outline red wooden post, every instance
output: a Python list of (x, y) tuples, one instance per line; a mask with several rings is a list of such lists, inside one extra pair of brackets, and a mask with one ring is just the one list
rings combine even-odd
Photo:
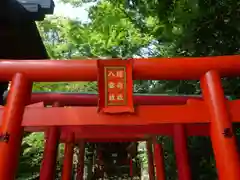
[(66, 142), (65, 144), (64, 157), (62, 173), (62, 180), (70, 180), (72, 175), (73, 160), (74, 146), (74, 135), (73, 132), (70, 136), (69, 142)]
[(104, 166), (103, 157), (102, 150), (98, 150), (97, 152), (98, 160), (98, 164), (97, 162), (98, 166), (99, 172), (98, 172), (101, 178), (104, 178), (104, 174), (105, 174), (104, 170)]
[(25, 107), (26, 104), (30, 101), (30, 97), (31, 83), (25, 78), (23, 74), (17, 73), (13, 78), (11, 84), (10, 91), (7, 98), (7, 103), (4, 109), (4, 111), (1, 129), (0, 155), (0, 180), (14, 180), (15, 178), (17, 168), (18, 164), (22, 138), (23, 132), (23, 128), (21, 127), (22, 119)]
[(240, 171), (239, 159), (235, 142), (235, 138), (232, 129), (232, 125), (228, 110), (226, 105), (220, 77), (217, 71), (212, 70), (206, 73), (201, 79), (201, 86), (204, 100), (208, 106), (211, 117), (210, 130), (211, 139), (216, 161), (216, 164), (218, 171), (219, 180), (240, 180)]
[(174, 135), (173, 139), (174, 141), (174, 148), (176, 156), (176, 162), (178, 170), (178, 179), (181, 180), (191, 180), (191, 173), (189, 163), (188, 153), (187, 146), (187, 137), (185, 134), (184, 126), (180, 124), (175, 124), (176, 125), (173, 125), (174, 131)]
[(133, 177), (133, 161), (131, 155), (129, 158), (129, 176), (132, 177)]
[(157, 180), (165, 180), (165, 174), (164, 163), (163, 150), (161, 144), (158, 143), (156, 139), (157, 138), (153, 138), (154, 154), (154, 158), (156, 169), (156, 174)]
[(84, 165), (85, 149), (85, 143), (83, 142), (82, 141), (79, 145), (79, 154), (78, 165), (77, 176), (77, 180), (83, 180), (84, 176)]
[(40, 171), (40, 180), (54, 180), (55, 178), (56, 163), (58, 146), (58, 142), (60, 134), (58, 128), (56, 127), (50, 127), (47, 134), (47, 138), (45, 144), (43, 159), (42, 164)]
[(150, 140), (149, 139), (146, 143), (148, 158), (148, 166), (149, 176), (149, 180), (154, 180), (155, 178), (154, 164), (153, 157), (152, 145), (152, 141)]

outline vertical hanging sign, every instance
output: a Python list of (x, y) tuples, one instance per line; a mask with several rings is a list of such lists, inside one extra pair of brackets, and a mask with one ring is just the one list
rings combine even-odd
[(111, 113), (115, 113), (134, 112), (132, 92), (132, 62), (129, 60), (99, 60), (98, 63), (98, 77), (99, 99), (99, 110), (100, 112)]

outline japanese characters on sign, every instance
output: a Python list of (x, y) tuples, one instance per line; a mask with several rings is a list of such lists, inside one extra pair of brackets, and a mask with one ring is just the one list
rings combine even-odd
[(126, 71), (125, 67), (105, 67), (105, 76), (106, 88), (105, 95), (106, 101), (105, 101), (107, 106), (118, 105), (125, 105), (126, 103), (127, 96), (126, 93)]
[(132, 76), (132, 64), (131, 60), (124, 60), (116, 59), (114, 60), (98, 60), (97, 67), (98, 65), (98, 83), (99, 95), (98, 108), (98, 112), (109, 113), (134, 113), (133, 98), (132, 88), (133, 83)]

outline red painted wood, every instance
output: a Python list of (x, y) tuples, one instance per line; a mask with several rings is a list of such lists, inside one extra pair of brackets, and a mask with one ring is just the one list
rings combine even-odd
[[(84, 127), (90, 126), (94, 125), (95, 127), (100, 126), (104, 127), (113, 126), (126, 127), (131, 127), (136, 126), (141, 128), (141, 126), (145, 128), (157, 126), (162, 124), (173, 123), (197, 123), (204, 124), (210, 122), (210, 116), (209, 112), (205, 103), (198, 101), (200, 102), (190, 103), (185, 105), (167, 106), (140, 106), (136, 107), (136, 114), (129, 115), (123, 114), (113, 116), (105, 114), (99, 114), (96, 107), (82, 107), (60, 108), (62, 107), (45, 108), (27, 107), (25, 111), (22, 126), (29, 126), (33, 127), (36, 126), (40, 127), (47, 126), (63, 126), (80, 125)], [(240, 122), (240, 113), (238, 113), (239, 109), (240, 101), (236, 100), (237, 101), (229, 101), (228, 103), (230, 114), (232, 118), (232, 122)], [(0, 115), (2, 114), (2, 110), (0, 110)]]
[[(116, 133), (112, 133), (110, 134), (106, 132), (102, 131), (104, 133), (94, 133), (94, 131), (86, 132), (83, 130), (84, 131), (80, 132), (82, 130), (77, 131), (77, 130), (75, 131), (73, 127), (73, 129), (69, 128), (70, 129), (62, 129), (61, 133), (61, 139), (64, 143), (64, 141), (68, 141), (70, 134), (73, 133), (75, 134), (75, 139), (78, 140), (85, 140), (89, 142), (105, 142), (103, 141), (110, 142), (118, 141), (127, 142), (136, 141), (145, 139), (145, 138), (149, 136), (142, 134), (134, 134)], [(81, 127), (80, 128), (81, 130)]]
[[(5, 179), (9, 180), (14, 179), (21, 142), (22, 133), (22, 129), (21, 125), (33, 130), (45, 130), (50, 126), (76, 126), (88, 129), (103, 129), (111, 135), (117, 132), (127, 132), (131, 135), (161, 133), (175, 134), (176, 143), (181, 143), (177, 147), (182, 147), (181, 155), (176, 155), (186, 163), (180, 167), (185, 169), (179, 170), (180, 178), (188, 178), (186, 158), (186, 147), (184, 150), (184, 135), (182, 126), (172, 125), (181, 123), (188, 124), (201, 124), (195, 126), (197, 133), (200, 133), (200, 126), (205, 130), (209, 130), (209, 125), (205, 126), (206, 124), (210, 124), (210, 132), (220, 180), (240, 180), (238, 156), (234, 137), (224, 137), (223, 133), (226, 127), (232, 132), (232, 122), (240, 122), (240, 116), (239, 109), (240, 101), (227, 102), (224, 98), (220, 77), (225, 76), (235, 76), (240, 75), (240, 56), (223, 56), (219, 57), (193, 58), (172, 58), (170, 61), (168, 58), (134, 59), (127, 60), (133, 64), (133, 79), (148, 80), (158, 80), (165, 79), (172, 80), (197, 79), (201, 78), (201, 85), (205, 102), (198, 100), (189, 99), (186, 103), (175, 105), (164, 104), (160, 106), (148, 105), (150, 106), (137, 106), (135, 115), (122, 115), (110, 116), (97, 113), (96, 107), (66, 108), (52, 108), (30, 107), (26, 108), (22, 122), (24, 107), (28, 101), (29, 91), (29, 84), (27, 80), (34, 81), (93, 81), (97, 80), (97, 60), (69, 61), (41, 61), (37, 60), (19, 61), (0, 61), (0, 80), (10, 80), (14, 76), (11, 89), (1, 123), (1, 132), (10, 134), (10, 139), (8, 143), (4, 142), (0, 142), (0, 169), (5, 170), (0, 172), (0, 179)], [(40, 179), (46, 179), (51, 180), (54, 173), (56, 153), (54, 146), (59, 137), (57, 127), (51, 127), (51, 132), (48, 137)], [(187, 135), (195, 133), (194, 130), (186, 127)], [(168, 125), (171, 125), (165, 130), (156, 130)], [(87, 137), (92, 140), (89, 134), (81, 132)], [(116, 134), (115, 139), (121, 136)], [(1, 108), (0, 115), (4, 112)], [(101, 138), (107, 138), (104, 134)], [(25, 75), (20, 74), (14, 75), (19, 72)], [(176, 139), (176, 134), (180, 135)], [(74, 103), (78, 104), (77, 99)], [(129, 130), (133, 130), (132, 134)]]
[[(76, 94), (70, 93), (72, 94), (66, 93), (33, 93), (31, 99), (31, 103), (44, 102), (45, 105), (51, 105), (55, 102), (58, 101), (62, 106), (66, 105), (67, 106), (97, 106), (98, 102), (98, 95), (94, 94), (84, 94), (74, 93)], [(149, 95), (134, 95), (133, 97), (133, 101), (134, 105), (175, 105), (186, 104), (188, 100), (201, 100), (201, 96), (179, 96)]]
[(153, 141), (149, 140), (147, 141), (146, 142), (146, 146), (148, 158), (148, 168), (149, 176), (149, 180), (155, 180), (155, 175), (154, 164), (153, 153), (152, 142)]
[(71, 133), (68, 142), (65, 143), (64, 152), (64, 156), (62, 172), (62, 177), (61, 175), (62, 180), (71, 180), (72, 174), (73, 162), (74, 146), (75, 142), (74, 144), (74, 135), (75, 134)]
[(155, 137), (153, 139), (154, 158), (156, 174), (156, 180), (165, 180), (165, 176), (164, 161), (164, 157), (163, 150), (161, 144), (158, 143)]
[(84, 165), (85, 149), (85, 144), (82, 140), (79, 144), (79, 150), (78, 165), (77, 176), (77, 180), (83, 180), (84, 176)]
[[(173, 125), (171, 124), (161, 124), (161, 126), (156, 125), (156, 127), (154, 126), (146, 126), (144, 130), (142, 126), (135, 126), (133, 132), (131, 129), (127, 128), (124, 126), (110, 125), (112, 126), (105, 126), (101, 128), (92, 126), (72, 126), (62, 127), (62, 135), (63, 139), (65, 139), (68, 133), (72, 131), (76, 133), (76, 138), (93, 138), (98, 139), (105, 138), (114, 139), (120, 137), (124, 139), (130, 137), (144, 137), (143, 131), (144, 132), (150, 132), (153, 134), (159, 134), (171, 136), (173, 133)], [(186, 130), (188, 133), (188, 135), (192, 135), (207, 136), (209, 135), (209, 125), (207, 124), (186, 124)], [(146, 137), (148, 137), (147, 133), (146, 135), (145, 133)], [(112, 129), (114, 130), (110, 131), (108, 131)]]
[(58, 128), (56, 127), (50, 127), (47, 133), (47, 137), (45, 143), (43, 158), (40, 171), (40, 180), (54, 180), (56, 175), (55, 173), (56, 171), (56, 164), (58, 147), (59, 133)]
[[(141, 126), (135, 126), (134, 129), (134, 133), (131, 128), (127, 128), (124, 126), (105, 126), (101, 128), (93, 126), (64, 126), (60, 128), (61, 132), (61, 140), (62, 142), (66, 142), (68, 138), (68, 134), (72, 132), (76, 133), (75, 134), (75, 138), (76, 140), (87, 139), (92, 142), (96, 141), (97, 142), (102, 141), (106, 141), (108, 138), (110, 142), (111, 141), (118, 140), (116, 139), (120, 138), (124, 141), (128, 139), (128, 137), (135, 138), (137, 137), (140, 138), (139, 136), (143, 137), (146, 135), (147, 139), (149, 137), (147, 132), (151, 132), (151, 134), (149, 135), (155, 134), (159, 134), (168, 136), (172, 136), (173, 134), (173, 125), (169, 124), (160, 124), (162, 125), (152, 126), (146, 126), (145, 128)], [(186, 132), (188, 136), (209, 136), (209, 124), (204, 123), (206, 124), (185, 124), (185, 126)], [(47, 130), (47, 126), (43, 127), (40, 127), (37, 126), (33, 127), (25, 127), (25, 131), (34, 132), (40, 132), (45, 131)]]
[(129, 159), (129, 176), (132, 177), (133, 177), (133, 161), (131, 157)]
[(231, 118), (234, 119), (234, 118), (230, 113), (228, 109), (232, 107), (227, 106), (226, 102), (224, 98), (224, 93), (222, 88), (220, 76), (218, 72), (213, 70), (208, 72), (202, 77), (201, 82), (201, 86), (204, 99), (208, 107), (210, 114), (210, 118), (211, 122), (210, 127), (211, 139), (216, 161), (216, 165), (218, 172), (219, 180), (240, 180), (240, 170), (239, 157), (236, 146), (235, 141), (235, 136), (229, 137), (225, 137), (223, 133), (225, 128), (229, 128), (231, 134), (232, 128)]
[[(192, 105), (170, 106), (139, 106), (135, 108), (138, 113), (129, 115), (123, 114), (115, 115), (99, 114), (96, 107), (78, 107), (64, 108), (60, 107), (48, 108), (43, 108), (27, 107), (24, 114), (23, 126), (49, 126), (80, 125), (86, 126), (91, 125), (116, 125), (129, 126), (135, 125), (135, 126), (172, 123), (209, 123), (209, 114), (204, 103), (200, 103)], [(235, 113), (237, 109), (234, 105), (233, 119), (235, 122), (240, 121), (240, 119), (238, 119), (239, 115)], [(238, 103), (233, 104), (237, 106), (240, 102)], [(1, 116), (2, 111), (0, 111)], [(184, 115), (188, 114), (188, 116)], [(44, 119), (48, 119), (47, 121)], [(195, 115), (198, 114), (198, 116)]]
[(99, 104), (98, 104), (100, 113), (101, 112), (110, 113), (129, 113), (134, 112), (133, 101), (133, 95), (132, 90), (133, 86), (132, 75), (132, 65), (131, 61), (127, 61), (117, 60), (109, 61), (105, 60), (107, 61), (98, 61), (98, 84), (99, 100)]
[(173, 124), (174, 130), (174, 134), (173, 139), (174, 143), (174, 147), (176, 158), (176, 163), (178, 171), (178, 179), (181, 180), (191, 180), (191, 172), (188, 155), (187, 144), (187, 137), (185, 134), (185, 130), (184, 125), (180, 124), (175, 124), (174, 126)]
[[(159, 80), (161, 79), (168, 80), (200, 79), (199, 78), (210, 69), (214, 69), (219, 72), (221, 76), (236, 76), (240, 75), (240, 67), (239, 54), (234, 56), (219, 56), (215, 57), (173, 58), (146, 58), (130, 59), (133, 64), (133, 79), (150, 80)], [(11, 80), (11, 77), (19, 71), (25, 74), (30, 80), (43, 82), (70, 81), (97, 81), (97, 60), (60, 60), (55, 61), (51, 60), (20, 60), (16, 61), (12, 60), (0, 60), (0, 80)]]
[(1, 128), (1, 133), (5, 134), (5, 133), (9, 134), (9, 142), (0, 142), (0, 180), (14, 180), (15, 178), (17, 168), (19, 159), (19, 155), (20, 151), (23, 132), (23, 128), (21, 126), (25, 106), (27, 101), (30, 100), (30, 95), (31, 85), (23, 74), (18, 73), (14, 75), (12, 80), (11, 85), (10, 91), (7, 99), (7, 103), (3, 113)]

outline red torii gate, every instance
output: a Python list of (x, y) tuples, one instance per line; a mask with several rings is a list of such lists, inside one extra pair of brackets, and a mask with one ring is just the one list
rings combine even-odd
[[(240, 114), (238, 110), (240, 100), (230, 101), (225, 100), (220, 77), (238, 76), (240, 72), (240, 56), (223, 56), (221, 57), (191, 58), (170, 58), (130, 59), (125, 61), (111, 60), (78, 60), (38, 61), (34, 60), (20, 61), (0, 61), (0, 80), (4, 81), (13, 79), (5, 108), (0, 111), (3, 115), (1, 121), (0, 164), (0, 180), (14, 180), (17, 166), (22, 137), (23, 128), (29, 131), (48, 131), (40, 179), (53, 179), (55, 165), (54, 158), (56, 154), (56, 145), (59, 138), (66, 143), (63, 177), (67, 179), (71, 169), (73, 141), (81, 139), (96, 140), (90, 133), (94, 132), (97, 139), (106, 140), (106, 136), (113, 136), (113, 141), (122, 139), (133, 140), (144, 139), (146, 135), (150, 136), (161, 134), (172, 135), (174, 138), (179, 180), (190, 180), (190, 170), (187, 157), (186, 140), (186, 135), (210, 135), (215, 155), (218, 174), (220, 180), (240, 180), (239, 165), (239, 160), (232, 128), (232, 122), (240, 122)], [(94, 106), (72, 107), (68, 108), (60, 107), (45, 108), (40, 104), (24, 107), (30, 103), (31, 87), (32, 82), (39, 81), (95, 81), (99, 79), (100, 91), (100, 101), (106, 101), (98, 107)], [(162, 103), (151, 105), (147, 103), (133, 107), (132, 95), (130, 91), (132, 79), (173, 80), (200, 79), (203, 99), (189, 97), (185, 103), (167, 104)], [(126, 91), (122, 92), (128, 97), (125, 104), (119, 101), (109, 103), (103, 91), (108, 80), (105, 76), (108, 71), (105, 67), (124, 70)], [(164, 174), (160, 145), (154, 140), (154, 145), (156, 170), (158, 180), (164, 180)], [(44, 96), (32, 95), (32, 102), (44, 101)], [(59, 102), (53, 106), (66, 105)], [(104, 135), (97, 138), (100, 134)]]

